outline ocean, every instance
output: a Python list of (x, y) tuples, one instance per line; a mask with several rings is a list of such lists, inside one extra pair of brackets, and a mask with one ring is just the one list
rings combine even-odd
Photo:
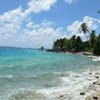
[[(91, 61), (93, 60), (85, 56), (77, 54), (68, 54), (58, 53), (54, 53), (43, 51), (38, 50), (34, 49), (18, 48), (4, 47), (0, 47), (0, 100), (48, 100), (50, 99), (45, 97), (46, 90), (51, 91), (51, 89), (60, 88), (63, 84), (62, 80), (61, 79), (62, 77), (69, 76), (69, 73), (81, 73), (89, 69), (95, 69), (99, 67), (100, 65), (100, 61)], [(40, 92), (38, 91), (43, 91), (41, 90), (45, 90), (45, 93)]]

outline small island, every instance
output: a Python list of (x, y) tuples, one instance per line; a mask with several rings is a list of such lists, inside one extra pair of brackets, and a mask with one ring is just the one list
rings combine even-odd
[(79, 32), (84, 34), (86, 38), (85, 40), (82, 40), (80, 36), (73, 35), (72, 37), (68, 39), (69, 38), (64, 38), (58, 39), (54, 42), (53, 47), (53, 48), (46, 51), (50, 51), (53, 52), (57, 52), (60, 53), (58, 52), (71, 53), (77, 53), (81, 54), (86, 55), (92, 58), (96, 58), (93, 56), (100, 56), (100, 33), (97, 37), (96, 32), (95, 30), (90, 31), (88, 28), (87, 24), (86, 23), (82, 23), (80, 26)]

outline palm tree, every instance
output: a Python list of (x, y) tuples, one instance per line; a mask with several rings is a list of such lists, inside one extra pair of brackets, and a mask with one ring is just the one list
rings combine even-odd
[(85, 34), (88, 33), (89, 33), (90, 36), (89, 28), (88, 27), (86, 23), (85, 22), (81, 24), (80, 27), (80, 32), (84, 33), (85, 37), (88, 39), (87, 35)]

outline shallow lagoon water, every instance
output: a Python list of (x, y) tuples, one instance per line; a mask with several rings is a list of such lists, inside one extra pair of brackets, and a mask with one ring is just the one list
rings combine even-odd
[[(41, 97), (41, 99), (44, 98), (48, 100), (49, 99), (45, 98), (42, 94), (39, 94), (37, 97), (37, 94), (35, 90), (52, 88), (59, 87), (61, 84), (62, 83), (60, 79), (61, 77), (68, 76), (70, 72), (74, 72), (79, 73), (84, 71), (88, 69), (94, 69), (99, 67), (100, 63), (99, 61), (95, 62), (93, 61), (89, 58), (88, 57), (76, 54), (61, 54), (42, 51), (31, 49), (12, 48), (7, 48), (0, 48), (0, 100), (24, 100), (27, 98), (27, 100), (29, 99), (26, 97), (23, 99), (20, 97), (28, 96), (29, 94), (31, 98), (37, 98)], [(33, 100), (37, 100), (39, 99), (35, 99)]]

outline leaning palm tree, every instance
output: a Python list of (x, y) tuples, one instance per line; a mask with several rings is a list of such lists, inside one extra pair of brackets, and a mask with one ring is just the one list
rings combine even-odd
[(89, 33), (90, 36), (89, 28), (88, 27), (86, 23), (85, 22), (80, 25), (80, 29), (79, 29), (82, 34), (83, 32), (85, 36), (88, 40), (88, 35), (87, 37), (86, 33)]

